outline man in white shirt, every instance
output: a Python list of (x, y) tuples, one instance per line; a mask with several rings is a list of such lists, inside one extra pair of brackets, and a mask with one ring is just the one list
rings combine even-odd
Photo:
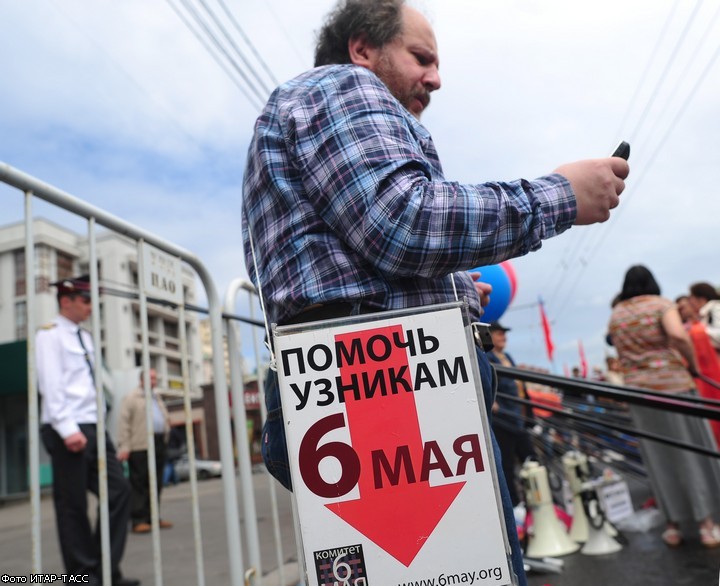
[[(92, 529), (87, 513), (87, 490), (98, 495), (97, 409), (95, 383), (95, 362), (93, 341), (89, 333), (78, 325), (89, 318), (91, 311), (89, 278), (85, 276), (56, 282), (59, 314), (51, 323), (41, 328), (36, 335), (36, 368), (41, 401), (41, 436), (53, 464), (53, 495), (60, 546), (67, 574), (88, 576), (85, 581), (90, 584), (100, 584), (101, 562), (99, 527)], [(126, 543), (130, 500), (130, 489), (110, 438), (106, 434), (107, 469), (112, 575), (112, 586), (132, 586), (140, 584), (138, 580), (123, 577), (119, 567)]]

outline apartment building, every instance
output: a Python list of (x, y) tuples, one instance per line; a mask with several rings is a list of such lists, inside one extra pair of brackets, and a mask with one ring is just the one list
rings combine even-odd
[[(96, 241), (100, 287), (100, 344), (104, 373), (117, 403), (128, 390), (138, 385), (138, 374), (142, 359), (140, 304), (137, 298), (138, 288), (137, 246), (134, 241), (113, 232), (99, 232)], [(185, 327), (187, 343), (187, 369), (191, 394), (198, 397), (202, 395), (199, 385), (204, 384), (198, 314), (185, 311), (185, 323), (180, 325), (177, 311), (171, 307), (150, 303), (148, 307), (148, 328), (150, 363), (158, 372), (160, 392), (178, 396), (183, 387), (180, 328)], [(57, 313), (56, 291), (49, 283), (89, 272), (87, 238), (53, 222), (38, 218), (33, 221), (35, 248), (34, 268), (36, 293), (34, 311), (35, 324), (39, 326), (50, 321)], [(3, 350), (8, 357), (18, 355), (18, 345), (26, 338), (27, 314), (25, 267), (25, 226), (23, 222), (0, 226), (0, 361)], [(18, 386), (4, 386), (0, 382), (0, 497), (26, 487), (26, 466), (17, 446), (26, 443), (27, 390)], [(195, 273), (189, 268), (184, 266), (182, 280), (185, 303), (197, 304)], [(12, 366), (19, 371), (27, 369), (25, 362), (13, 361)], [(117, 410), (110, 414), (108, 426), (112, 430)], [(19, 426), (17, 416), (25, 412), (25, 423)], [(22, 380), (22, 375), (17, 373), (13, 380)]]

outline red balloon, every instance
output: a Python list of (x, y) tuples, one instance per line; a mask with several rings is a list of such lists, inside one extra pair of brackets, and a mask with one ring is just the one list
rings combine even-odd
[(499, 266), (503, 268), (509, 278), (511, 291), (510, 301), (512, 301), (516, 293), (517, 287), (517, 277), (514, 269), (510, 262), (511, 261), (502, 261)]

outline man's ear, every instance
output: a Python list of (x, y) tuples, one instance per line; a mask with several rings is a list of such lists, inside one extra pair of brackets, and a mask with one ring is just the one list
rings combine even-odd
[(373, 72), (379, 58), (380, 52), (378, 48), (374, 47), (368, 43), (366, 34), (351, 38), (348, 42), (348, 51), (351, 63), (368, 68)]

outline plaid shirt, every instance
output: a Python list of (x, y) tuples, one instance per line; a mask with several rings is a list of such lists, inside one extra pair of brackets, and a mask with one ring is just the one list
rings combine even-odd
[(481, 315), (478, 298), (467, 270), (523, 255), (540, 247), (542, 241), (569, 229), (576, 216), (575, 197), (566, 179), (556, 174), (529, 181), (467, 185), (445, 180), (430, 133), (394, 98), (376, 74), (355, 65), (330, 65), (311, 70), (277, 88), (256, 123), (244, 177), (243, 228), (246, 261), (252, 281), (258, 283), (247, 230), (251, 228), (269, 321), (281, 323), (311, 305), (348, 301), (379, 309), (396, 309), (446, 302), (456, 299), (450, 276), (454, 272), (459, 299), (468, 296), (476, 319)]

